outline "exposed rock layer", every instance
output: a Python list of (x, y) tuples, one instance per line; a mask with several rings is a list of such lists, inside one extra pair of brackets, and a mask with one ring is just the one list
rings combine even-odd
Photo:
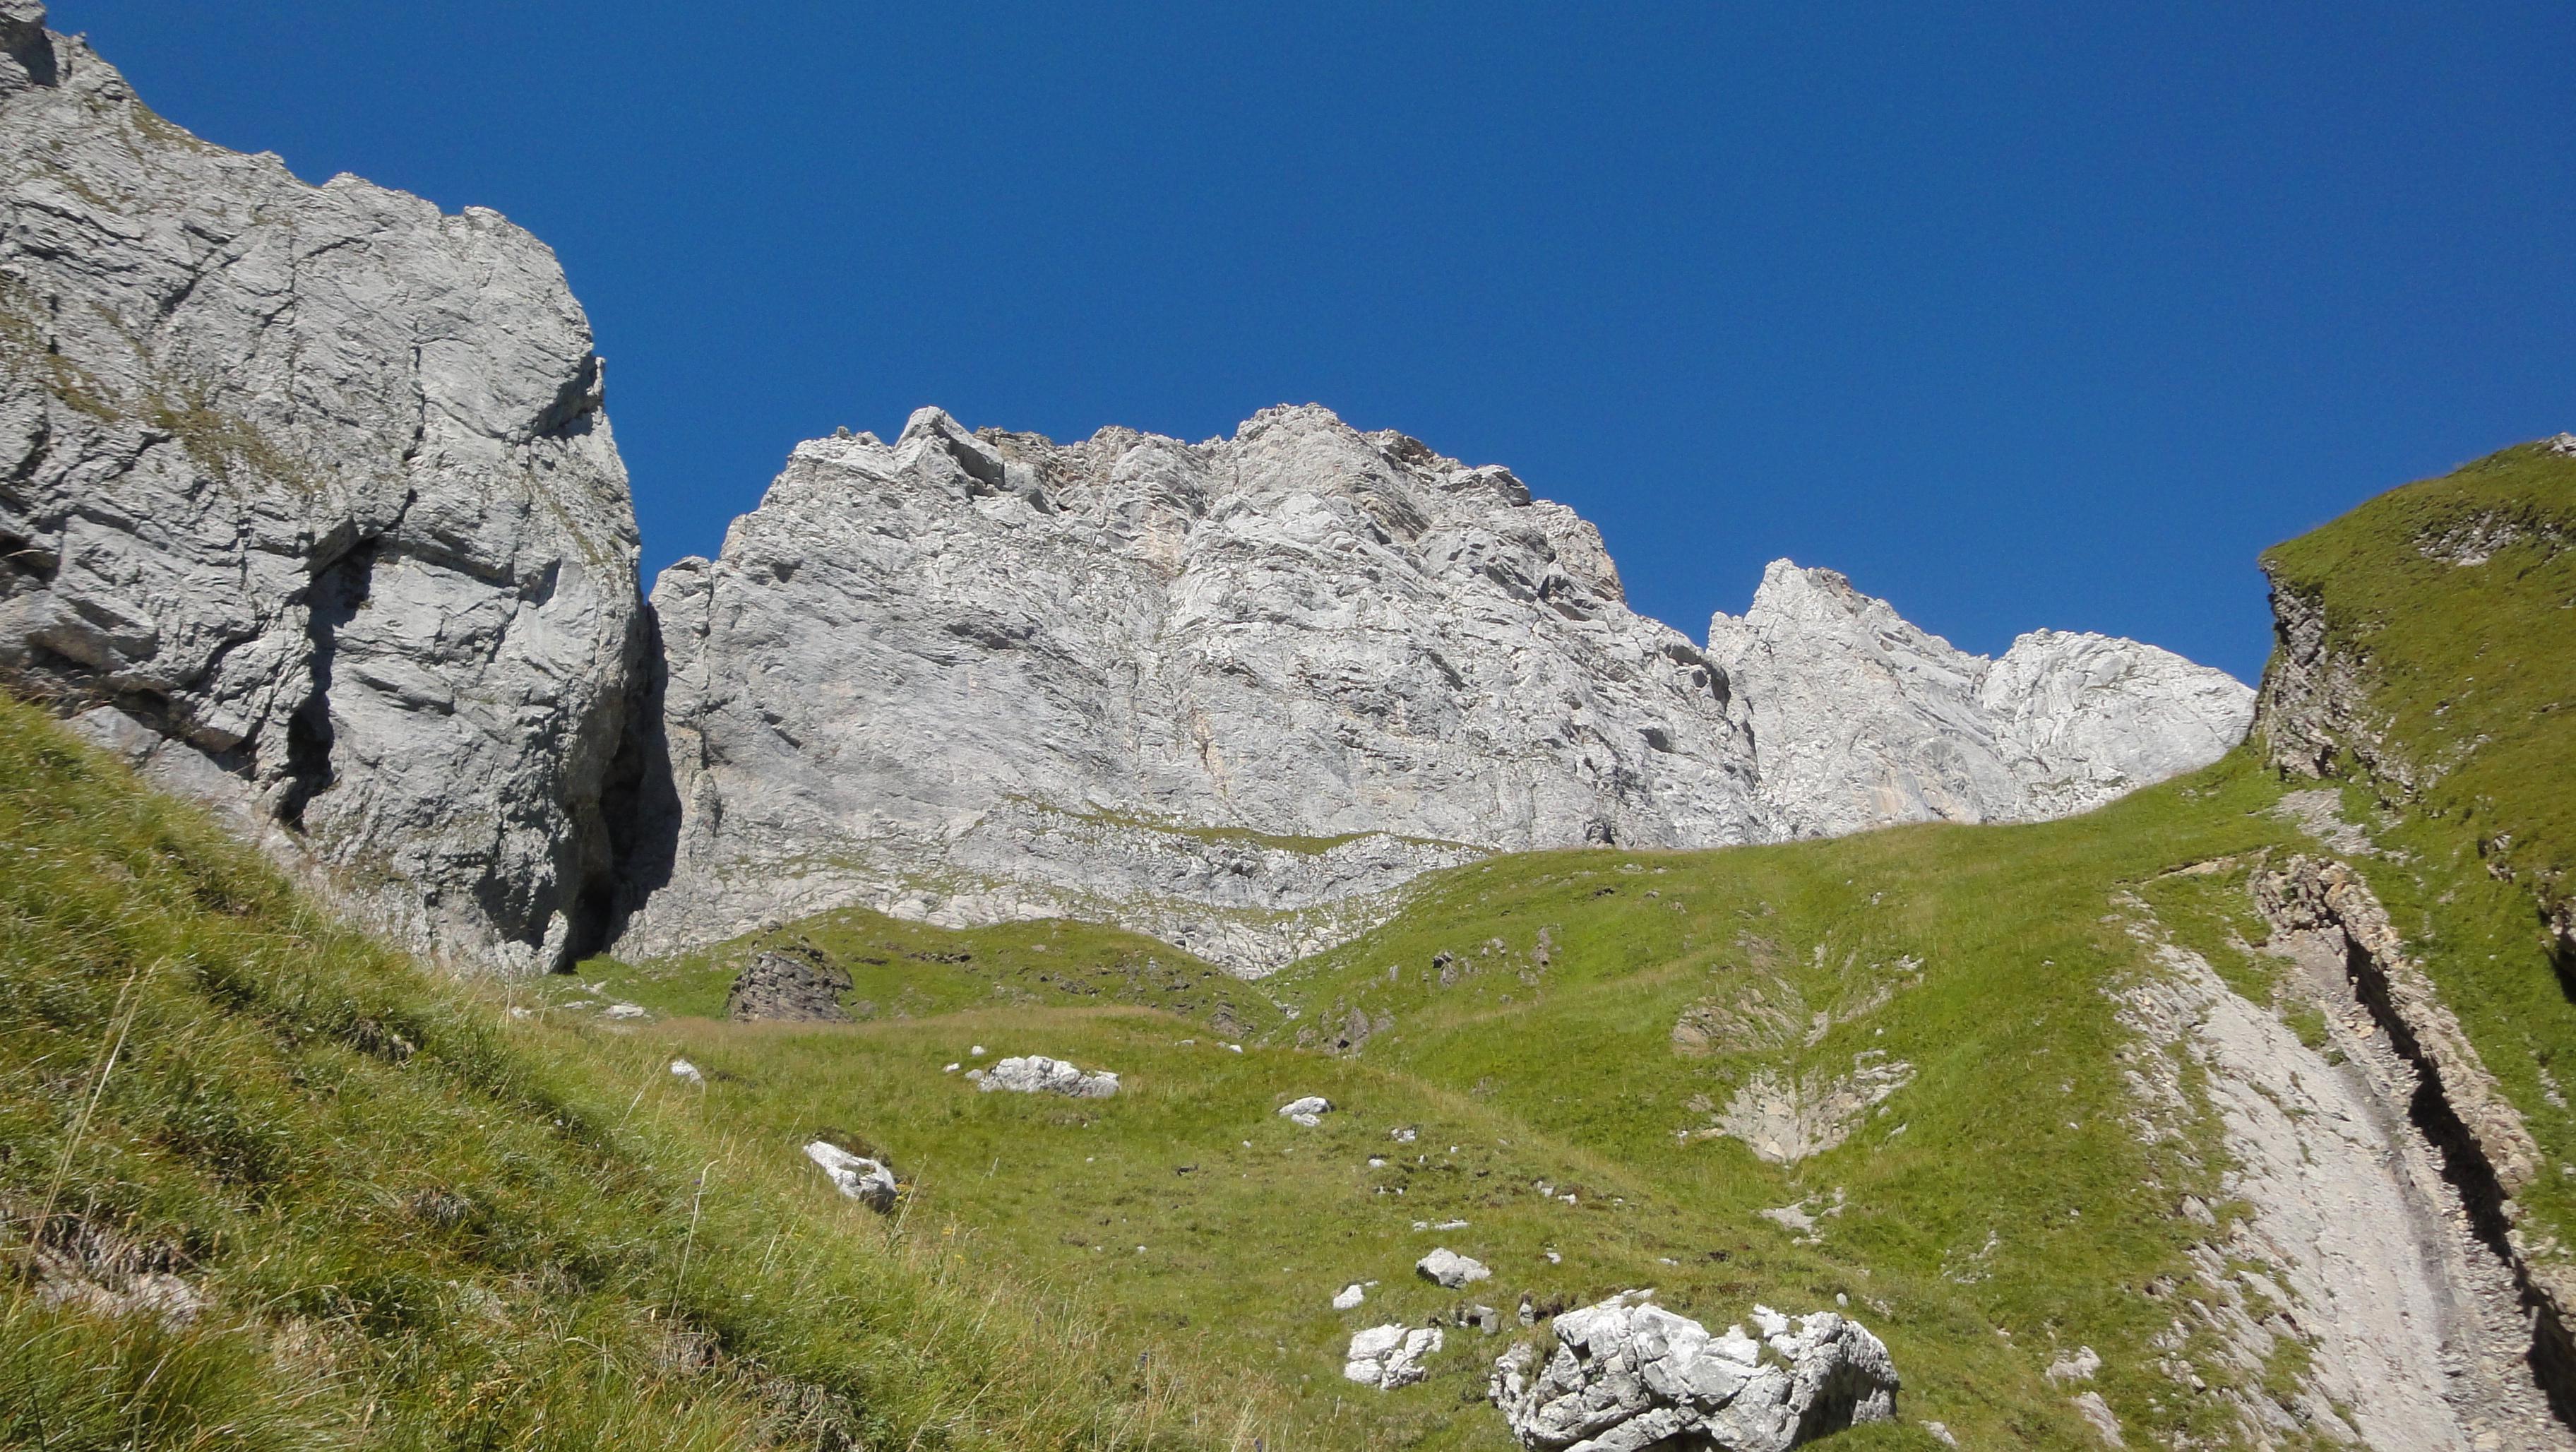
[(91, 738), (128, 754), (158, 783), (215, 803), (241, 829), (411, 947), (516, 969), (553, 967), (596, 937), (615, 871), (603, 810), (630, 672), (639, 657), (635, 530), (625, 477), (608, 432), (589, 328), (548, 249), (491, 211), (445, 216), (429, 203), (345, 176), (309, 187), (272, 156), (243, 156), (205, 143), (154, 115), (84, 42), (43, 31), (41, 9), (20, 0), (0, 13), (0, 678), (71, 713)]
[(2329, 860), (2295, 856), (2255, 880), (2257, 905), (2291, 953), (2315, 953), (2348, 979), (2352, 996), (2371, 1015), (2393, 1065), (2403, 1065), (2410, 1116), (2440, 1157), (2444, 1176), (2455, 1188), (2472, 1232), (2503, 1262), (2518, 1290), (2530, 1331), (2527, 1359), (2564, 1419), (2576, 1424), (2576, 1271), (2564, 1246), (2528, 1220), (2518, 1197), (2538, 1180), (2544, 1160), (2536, 1142), (2497, 1082), (2368, 887), (2347, 865)]

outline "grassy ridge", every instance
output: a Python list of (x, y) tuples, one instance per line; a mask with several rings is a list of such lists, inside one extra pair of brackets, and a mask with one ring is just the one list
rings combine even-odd
[(2279, 587), (2323, 609), (2329, 646), (2362, 662), (2371, 715), (2414, 779), (2411, 789), (2383, 779), (2369, 783), (2392, 802), (2455, 824), (2484, 857), (2555, 902), (2576, 888), (2576, 741), (2576, 458), (2534, 443), (2502, 451), (2449, 474), (2388, 491), (2341, 518), (2265, 554), (2265, 565)]
[[(2536, 443), (2507, 449), (2438, 478), (2399, 487), (2264, 557), (2279, 587), (2322, 610), (2329, 649), (2357, 662), (2376, 745), (2339, 760), (2348, 819), (2375, 822), (2381, 854), (2355, 860), (2549, 1158), (2576, 1163), (2576, 1118), (2567, 1089), (2576, 1083), (2576, 963), (2562, 961), (2535, 918), (2576, 893), (2576, 464)], [(2557, 1241), (2576, 1246), (2576, 1179), (2550, 1174), (2517, 1197)], [(2386, 758), (2391, 772), (2373, 772), (2369, 758)]]
[(89, 1447), (1064, 1447), (1249, 1445), (1265, 1406), (1258, 1378), (1202, 1378), (1197, 1398), (1182, 1388), (1183, 1363), (1112, 1344), (1061, 1299), (959, 1256), (926, 1220), (898, 1229), (829, 1192), (787, 1139), (742, 1134), (678, 1094), (660, 1045), (558, 1023), (424, 977), (410, 961), (324, 920), (252, 857), (19, 704), (0, 703), (0, 1295), (0, 1446)]

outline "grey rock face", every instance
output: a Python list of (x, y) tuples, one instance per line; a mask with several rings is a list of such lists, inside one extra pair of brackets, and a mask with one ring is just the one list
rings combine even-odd
[(1388, 1324), (1355, 1332), (1347, 1348), (1344, 1374), (1346, 1379), (1388, 1391), (1424, 1380), (1428, 1373), (1424, 1358), (1442, 1348), (1444, 1336), (1438, 1328), (1407, 1328), (1400, 1324)]
[(841, 969), (783, 952), (764, 951), (751, 958), (739, 972), (727, 995), (726, 1018), (738, 1021), (848, 1022), (852, 1017), (839, 998), (852, 987), (849, 975)]
[(577, 950), (610, 899), (614, 865), (603, 812), (630, 671), (639, 658), (635, 527), (587, 323), (545, 246), (485, 209), (447, 217), (427, 202), (344, 176), (310, 187), (271, 156), (242, 156), (205, 143), (154, 115), (82, 41), (44, 32), (40, 6), (0, 6), (0, 679), (57, 706), (164, 786), (198, 796), (367, 920), (413, 948), (508, 969), (547, 969)]
[(1751, 614), (1712, 632), (1731, 672), (1677, 632), (1631, 612), (1596, 530), (1497, 467), (1470, 468), (1397, 433), (1362, 434), (1310, 405), (1264, 411), (1228, 437), (1194, 445), (1115, 428), (1070, 446), (918, 412), (891, 446), (863, 433), (801, 444), (757, 511), (736, 521), (718, 558), (677, 563), (653, 592), (668, 663), (663, 719), (672, 785), (657, 805), (672, 849), (640, 877), (623, 951), (658, 954), (848, 902), (952, 926), (1051, 914), (1119, 921), (1255, 975), (1383, 921), (1415, 875), (1489, 852), (1587, 844), (1701, 848), (1938, 816), (1972, 820), (2058, 815), (2214, 758), (2242, 734), (2247, 692), (2222, 675), (2132, 642), (2039, 633), (1997, 663), (1952, 650), (1828, 574), (1775, 565)]
[(1830, 1311), (1793, 1319), (1757, 1305), (1754, 1337), (1737, 1325), (1714, 1337), (1701, 1323), (1651, 1305), (1633, 1293), (1560, 1315), (1553, 1320), (1558, 1345), (1542, 1366), (1529, 1343), (1517, 1344), (1497, 1361), (1488, 1392), (1523, 1446), (1541, 1452), (1577, 1447), (1623, 1452), (1666, 1446), (1707, 1446), (1730, 1452), (1778, 1452), (1854, 1424), (1892, 1420), (1899, 1379), (1882, 1342), (1857, 1323)]
[(1903, 620), (1885, 601), (1862, 594), (1837, 572), (1773, 561), (1745, 617), (1716, 614), (1710, 626), (1709, 656), (1727, 670), (1750, 709), (1762, 798), (1795, 835), (1831, 835), (1899, 822), (1929, 820), (1973, 822), (2046, 819), (2087, 810), (2139, 787), (2209, 764), (2242, 739), (2252, 718), (2253, 693), (2233, 678), (2152, 646), (2098, 635), (2039, 631), (2021, 636), (1999, 661), (1967, 653)]
[(653, 592), (669, 660), (666, 714), (677, 847), (629, 930), (629, 951), (655, 952), (727, 935), (757, 920), (857, 901), (936, 922), (967, 923), (1051, 913), (1118, 919), (1243, 968), (1266, 969), (1378, 921), (1405, 879), (1492, 850), (1605, 842), (1704, 847), (1775, 835), (1752, 790), (1747, 735), (1720, 676), (1687, 637), (1629, 611), (1595, 530), (1498, 468), (1469, 468), (1398, 434), (1359, 434), (1319, 407), (1265, 410), (1228, 438), (1193, 445), (1116, 428), (1062, 447), (1031, 435), (965, 431), (939, 410), (921, 410), (892, 446), (865, 435), (801, 444), (757, 511), (736, 521), (718, 558), (674, 565)]

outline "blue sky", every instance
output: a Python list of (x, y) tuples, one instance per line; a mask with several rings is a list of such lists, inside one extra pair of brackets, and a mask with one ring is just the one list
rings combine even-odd
[(85, 30), (164, 115), (225, 146), (278, 152), (308, 180), (347, 170), (455, 207), (495, 206), (557, 249), (609, 359), (610, 413), (633, 475), (648, 568), (715, 548), (797, 441), (845, 425), (890, 434), (917, 404), (1069, 439), (1111, 422), (1200, 439), (1275, 401), (1322, 401), (1362, 428), (1397, 427), (1470, 462), (1501, 462), (1602, 526), (1638, 607), (1699, 636), (1711, 608), (1741, 609), (1768, 558), (1832, 565), (1963, 646), (1993, 652), (2038, 625), (2137, 635), (2253, 678), (2269, 646), (2256, 553), (2388, 486), (2576, 423), (2576, 7), (2557, 4), (1384, 6), (687, 4), (56, 0), (56, 28)]

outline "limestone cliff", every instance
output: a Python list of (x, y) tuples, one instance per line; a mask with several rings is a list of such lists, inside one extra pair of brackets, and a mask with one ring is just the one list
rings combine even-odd
[(653, 593), (668, 664), (662, 720), (672, 779), (648, 839), (672, 845), (639, 879), (625, 951), (657, 953), (848, 902), (951, 925), (1056, 913), (1120, 921), (1250, 972), (1270, 968), (1382, 919), (1408, 878), (1488, 851), (1575, 846), (1704, 848), (1925, 819), (2012, 820), (2061, 815), (2215, 759), (2243, 735), (2251, 693), (2228, 677), (2135, 642), (2038, 632), (1993, 663), (1922, 633), (1830, 572), (1774, 564), (1746, 618), (1717, 617), (1709, 650), (1630, 610), (1597, 531), (1498, 467), (1468, 467), (1398, 433), (1359, 433), (1322, 408), (1266, 409), (1229, 437), (1193, 445), (1116, 428), (1067, 446), (918, 412), (892, 445), (863, 434), (807, 442), (714, 560), (682, 560)]
[(46, 32), (40, 6), (0, 3), (0, 676), (57, 706), (163, 783), (214, 803), (241, 829), (410, 946), (515, 969), (552, 967), (581, 945), (614, 870), (601, 808), (630, 674), (640, 655), (635, 526), (586, 321), (545, 246), (485, 209), (457, 214), (347, 176), (307, 186), (273, 156), (245, 156), (205, 143), (156, 116), (82, 40)]
[(638, 884), (650, 892), (624, 943), (645, 952), (738, 931), (762, 919), (856, 901), (950, 924), (1054, 912), (1113, 918), (1233, 963), (1260, 968), (1346, 935), (1384, 892), (1419, 872), (1485, 851), (1582, 844), (1699, 848), (1777, 836), (1755, 793), (1743, 713), (1700, 649), (1679, 632), (1630, 612), (1596, 531), (1499, 468), (1470, 468), (1395, 433), (1363, 434), (1313, 406), (1264, 410), (1230, 437), (1194, 445), (1114, 428), (1062, 447), (1032, 435), (967, 432), (939, 410), (921, 410), (892, 445), (862, 434), (802, 444), (757, 511), (736, 521), (718, 558), (674, 565), (653, 593), (669, 663), (664, 719), (672, 768), (673, 860)]
[(1750, 707), (1763, 800), (1795, 835), (1832, 835), (1900, 821), (2034, 821), (2090, 809), (2128, 791), (2208, 764), (2244, 737), (2253, 710), (2252, 692), (2227, 674), (2138, 641), (2043, 630), (2025, 634), (1998, 660), (1965, 652), (1903, 620), (1887, 602), (1864, 595), (1836, 571), (1800, 568), (1784, 560), (1772, 563), (1745, 617), (1715, 616), (1710, 626), (1710, 655), (1731, 674)]

